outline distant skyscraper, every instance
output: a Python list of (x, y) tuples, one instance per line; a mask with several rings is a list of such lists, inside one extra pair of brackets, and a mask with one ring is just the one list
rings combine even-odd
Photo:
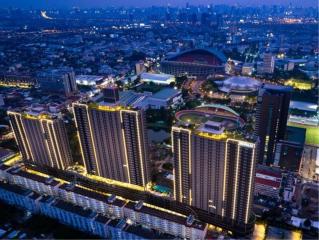
[(271, 54), (273, 53), (264, 53), (263, 62), (263, 73), (269, 74), (273, 74), (274, 73), (275, 61), (275, 57)]
[(54, 167), (52, 168), (66, 169), (72, 161), (71, 151), (66, 130), (65, 125), (62, 119), (47, 114), (43, 114), (12, 112), (8, 112), (11, 124), (15, 137), (17, 143), (22, 156), (25, 161), (32, 163), (36, 165)]
[(142, 111), (126, 109), (119, 106), (104, 106), (93, 103), (89, 104), (75, 103), (73, 107), (84, 161), (87, 171), (102, 177), (133, 184), (143, 186), (147, 184), (149, 178), (148, 155), (148, 142), (145, 128), (144, 115)]
[(268, 165), (273, 164), (274, 160), (275, 145), (279, 140), (284, 139), (287, 123), (288, 113), (291, 94), (291, 88), (289, 87), (270, 85), (264, 85), (259, 91), (257, 102), (256, 124), (255, 131), (255, 136), (259, 137), (260, 143), (258, 154), (258, 162), (261, 164), (266, 164)]
[(37, 77), (37, 81), (43, 91), (50, 93), (59, 93), (67, 95), (65, 96), (70, 96), (77, 92), (77, 87), (74, 72), (72, 68), (61, 68), (59, 69), (53, 69), (38, 73)]
[(238, 224), (247, 224), (252, 216), (252, 207), (254, 182), (256, 150), (256, 143), (252, 143), (245, 140), (238, 140), (222, 132), (214, 125), (210, 126), (206, 124), (203, 128), (194, 130), (190, 128), (173, 126), (172, 131), (172, 139), (174, 158), (174, 173), (175, 177), (174, 188), (174, 196), (177, 201), (193, 206), (217, 215), (221, 217), (225, 220), (234, 222)]

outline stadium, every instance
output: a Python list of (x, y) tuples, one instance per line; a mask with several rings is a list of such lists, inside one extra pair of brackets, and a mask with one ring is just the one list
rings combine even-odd
[(211, 125), (219, 126), (227, 130), (234, 130), (238, 128), (242, 128), (245, 123), (243, 119), (235, 111), (228, 107), (223, 105), (217, 104), (210, 104), (206, 105), (203, 105), (191, 110), (184, 110), (177, 112), (175, 116), (178, 121), (183, 124), (192, 124), (196, 126), (199, 126), (207, 122)]
[(205, 79), (209, 76), (213, 76), (216, 74), (224, 74), (224, 65), (226, 61), (224, 54), (214, 49), (192, 49), (168, 57), (161, 62), (161, 70), (163, 73), (170, 74), (177, 76), (185, 75), (186, 74), (195, 77), (199, 79)]

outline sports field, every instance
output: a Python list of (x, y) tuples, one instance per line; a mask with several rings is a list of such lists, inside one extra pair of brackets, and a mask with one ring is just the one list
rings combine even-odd
[(294, 123), (289, 122), (288, 125), (289, 126), (297, 127), (301, 128), (305, 128), (306, 130), (306, 144), (317, 145), (319, 145), (319, 127), (306, 125)]

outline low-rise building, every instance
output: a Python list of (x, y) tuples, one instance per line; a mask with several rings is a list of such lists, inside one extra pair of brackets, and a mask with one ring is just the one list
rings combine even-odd
[(136, 203), (131, 201), (125, 205), (124, 211), (125, 215), (130, 221), (139, 223), (147, 226), (150, 228), (156, 229), (162, 232), (168, 233), (182, 238), (197, 239), (204, 239), (207, 231), (207, 224), (200, 222), (196, 220), (191, 216), (187, 217), (177, 214), (166, 212), (146, 205), (141, 201)]
[(9, 181), (10, 182), (32, 190), (37, 192), (41, 194), (56, 195), (57, 193), (57, 189), (60, 182), (52, 178), (42, 176), (35, 174), (30, 173), (21, 169), (11, 169), (7, 172), (10, 174)]
[(64, 183), (59, 187), (58, 192), (59, 197), (73, 203), (86, 208), (90, 208), (96, 212), (101, 214), (110, 216), (118, 218), (124, 218), (123, 210), (125, 203), (125, 201), (119, 199), (114, 195), (107, 196), (93, 191), (87, 190), (78, 186), (70, 184)]
[(280, 170), (275, 168), (268, 167), (259, 165), (256, 170), (255, 183), (255, 189), (254, 194), (257, 195), (261, 195), (271, 197), (276, 199), (279, 197), (279, 193), (281, 185), (282, 175)]
[[(207, 231), (207, 224), (199, 221), (190, 216), (188, 217), (184, 215), (141, 202), (137, 205), (135, 202), (122, 200), (113, 195), (107, 194), (101, 194), (83, 187), (67, 183), (63, 183), (55, 179), (42, 176), (39, 172), (38, 174), (25, 171), (19, 168), (9, 167), (3, 163), (0, 167), (0, 176), (2, 181), (8, 181), (11, 185), (16, 186), (20, 189), (31, 189), (28, 191), (38, 195), (45, 195), (39, 201), (39, 205), (33, 208), (27, 207), (33, 211), (36, 211), (82, 231), (85, 231), (105, 238), (110, 237), (117, 239), (146, 239), (151, 237), (153, 239), (178, 237), (194, 239), (204, 239)], [(120, 219), (128, 219), (128, 224)], [(25, 208), (23, 203), (19, 204)], [(106, 219), (112, 219), (110, 222)]]
[(182, 95), (181, 91), (176, 89), (170, 88), (165, 88), (147, 98), (149, 108), (157, 109), (164, 108), (173, 107), (181, 103), (182, 101)]
[(8, 204), (13, 205), (20, 208), (27, 209), (27, 210), (32, 212), (37, 211), (37, 204), (36, 202), (40, 195), (28, 189), (20, 187), (20, 186), (10, 184), (3, 182), (0, 181), (0, 199)]

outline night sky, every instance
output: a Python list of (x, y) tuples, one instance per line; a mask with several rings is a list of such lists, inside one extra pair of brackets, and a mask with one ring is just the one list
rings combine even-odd
[(0, 6), (3, 7), (42, 8), (69, 8), (74, 6), (78, 7), (87, 8), (101, 7), (116, 6), (127, 6), (146, 7), (155, 5), (166, 6), (169, 4), (172, 6), (185, 6), (186, 2), (189, 2), (189, 4), (198, 5), (200, 4), (205, 5), (213, 3), (214, 4), (225, 4), (234, 5), (236, 4), (244, 6), (250, 6), (271, 5), (275, 4), (280, 5), (287, 5), (290, 3), (294, 6), (314, 7), (318, 7), (318, 0), (187, 0), (189, 1), (181, 0), (116, 0), (0, 0)]

